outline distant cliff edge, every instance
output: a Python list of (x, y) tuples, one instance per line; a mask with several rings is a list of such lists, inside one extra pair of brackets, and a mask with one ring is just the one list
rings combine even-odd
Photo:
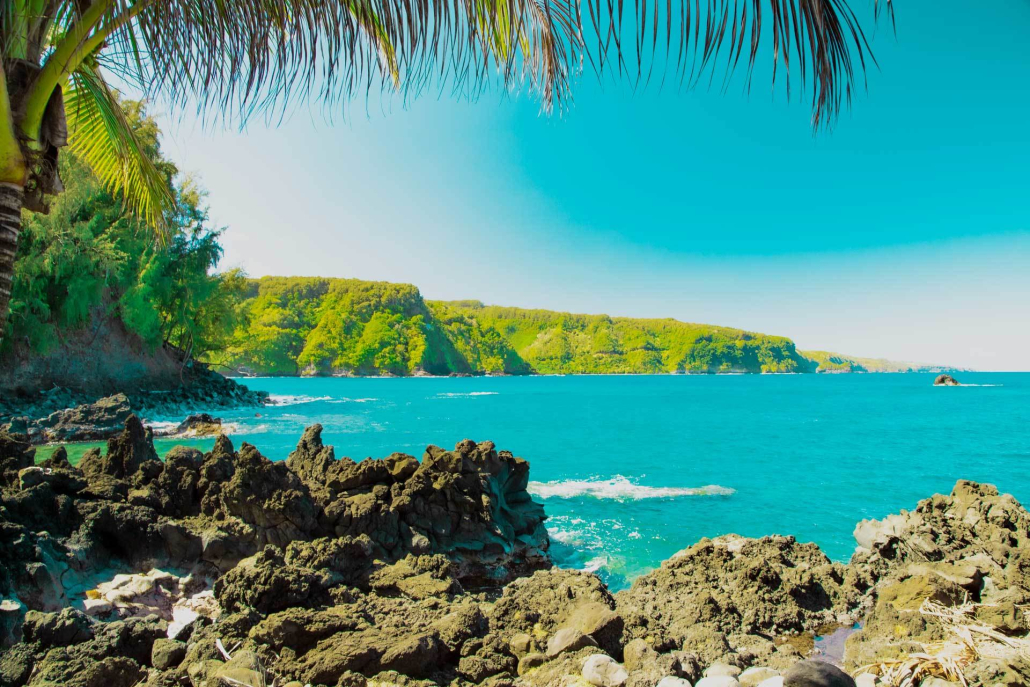
[(416, 286), (351, 279), (267, 277), (250, 282), (240, 322), (228, 346), (208, 359), (222, 370), (239, 375), (328, 376), (374, 375), (383, 376), (433, 375), (798, 373), (823, 372), (937, 371), (945, 368), (918, 366), (818, 352), (799, 352), (789, 338), (712, 325), (686, 323), (671, 319), (626, 318), (485, 305), (478, 301), (425, 301)]

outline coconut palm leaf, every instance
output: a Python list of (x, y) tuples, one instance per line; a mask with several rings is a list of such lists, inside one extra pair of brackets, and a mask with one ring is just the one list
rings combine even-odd
[(117, 96), (105, 82), (95, 67), (85, 66), (72, 74), (65, 99), (70, 149), (83, 160), (111, 191), (121, 193), (128, 208), (146, 220), (150, 226), (161, 227), (164, 216), (174, 203), (168, 176), (156, 167), (152, 159), (142, 147), (120, 106)]

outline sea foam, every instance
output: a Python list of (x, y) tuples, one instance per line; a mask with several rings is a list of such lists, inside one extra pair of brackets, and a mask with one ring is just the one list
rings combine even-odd
[(270, 405), (281, 406), (288, 406), (305, 404), (315, 402), (330, 401), (334, 398), (330, 396), (320, 396), (316, 397), (304, 395), (276, 395), (274, 394), (269, 396)]
[(474, 391), (476, 392), (446, 393), (441, 393), (437, 394), (437, 397), (448, 398), (460, 398), (498, 395), (500, 392), (488, 391)]
[(586, 496), (601, 499), (629, 501), (658, 498), (670, 498), (692, 496), (723, 496), (735, 493), (734, 489), (716, 485), (710, 485), (699, 487), (654, 487), (636, 484), (620, 474), (607, 479), (596, 478), (584, 480), (565, 480), (546, 482), (531, 481), (527, 488), (530, 493), (541, 498), (573, 498)]

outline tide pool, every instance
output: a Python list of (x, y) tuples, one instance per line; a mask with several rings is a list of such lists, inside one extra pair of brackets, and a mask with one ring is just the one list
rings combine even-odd
[[(322, 423), (325, 442), (335, 445), (337, 456), (381, 457), (398, 450), (421, 457), (427, 443), (450, 448), (461, 439), (490, 440), (531, 462), (531, 491), (545, 506), (556, 559), (563, 565), (595, 570), (617, 589), (702, 537), (733, 532), (744, 535), (788, 534), (818, 543), (831, 558), (846, 561), (854, 549), (853, 530), (858, 520), (913, 508), (920, 499), (949, 491), (958, 478), (991, 482), (1025, 502), (1030, 498), (1030, 374), (957, 374), (966, 387), (932, 387), (932, 374), (709, 376), (587, 376), (436, 379), (260, 378), (239, 381), (270, 392), (280, 405), (216, 413), (232, 426), (233, 443), (250, 442), (275, 461), (287, 458), (307, 424)], [(160, 440), (159, 451), (181, 442), (207, 449), (213, 440)]]

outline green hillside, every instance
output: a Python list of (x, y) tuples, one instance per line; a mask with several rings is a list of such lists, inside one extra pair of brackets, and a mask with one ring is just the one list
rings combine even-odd
[(449, 308), (464, 314), (481, 325), (498, 331), (537, 373), (651, 373), (806, 372), (810, 364), (798, 354), (792, 341), (784, 337), (752, 333), (732, 328), (686, 323), (671, 319), (614, 318), (604, 315), (581, 315), (549, 311), (490, 306), (475, 301), (431, 302), (431, 307)]
[(815, 372), (826, 373), (869, 372), (882, 373), (900, 373), (913, 372), (934, 373), (950, 371), (955, 368), (944, 366), (892, 361), (883, 359), (855, 357), (824, 351), (800, 351), (801, 355), (813, 362), (816, 366)]
[(715, 326), (683, 323), (672, 319), (636, 319), (487, 306), (477, 301), (425, 301), (415, 286), (348, 279), (268, 277), (250, 282), (230, 345), (208, 359), (225, 368), (243, 374), (294, 375), (504, 373), (632, 373), (809, 372), (812, 364), (799, 354), (789, 339)]
[(445, 307), (429, 307), (413, 285), (345, 279), (267, 277), (251, 283), (240, 314), (243, 324), (236, 328), (231, 344), (223, 351), (210, 357), (211, 362), (240, 373), (282, 375), (384, 374), (401, 375), (415, 374), (486, 373), (524, 374), (531, 371), (497, 331), (481, 326), (461, 313)]

